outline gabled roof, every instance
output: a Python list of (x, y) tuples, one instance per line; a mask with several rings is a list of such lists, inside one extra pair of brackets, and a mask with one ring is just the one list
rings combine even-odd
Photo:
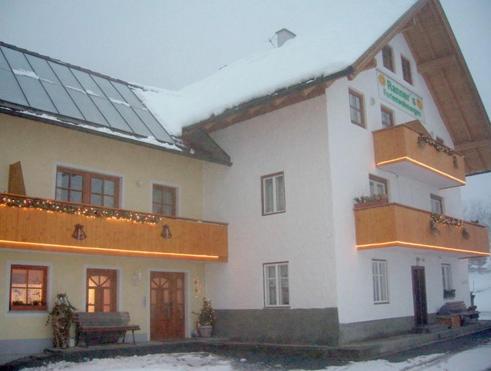
[(419, 71), (424, 77), (456, 148), (466, 156), (467, 175), (491, 171), (491, 128), (489, 119), (455, 38), (438, 0), (394, 1), (384, 9), (384, 14), (369, 14), (372, 9), (368, 7), (356, 14), (336, 14), (326, 15), (326, 32), (315, 39), (309, 39), (298, 36), (281, 47), (251, 56), (223, 68), (214, 74), (177, 92), (172, 92), (155, 89), (140, 91), (139, 95), (164, 123), (172, 125), (175, 134), (184, 129), (184, 134), (198, 128), (213, 131), (291, 104), (323, 94), (331, 82), (340, 77), (347, 76), (351, 78), (364, 69), (374, 67), (374, 57), (396, 34), (403, 33), (415, 57)]

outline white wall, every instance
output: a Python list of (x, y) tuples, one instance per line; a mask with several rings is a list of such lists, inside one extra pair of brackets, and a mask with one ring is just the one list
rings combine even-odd
[[(329, 245), (329, 237), (333, 227), (328, 223), (329, 195), (326, 114), (325, 97), (319, 97), (236, 124), (213, 134), (214, 138), (231, 157), (233, 162), (231, 168), (206, 163), (203, 170), (205, 219), (221, 220), (229, 223), (229, 260), (227, 264), (219, 265), (207, 264), (206, 271), (207, 292), (217, 309), (255, 309), (264, 308), (262, 264), (269, 262), (289, 261), (291, 308), (319, 308), (336, 306), (334, 252)], [(285, 171), (286, 213), (266, 216), (261, 216), (261, 199), (260, 176), (281, 171)]]
[[(412, 249), (397, 249), (391, 248), (360, 252), (355, 249), (355, 232), (353, 208), (353, 197), (369, 194), (368, 173), (386, 178), (389, 183), (389, 197), (391, 202), (396, 202), (426, 210), (431, 210), (430, 193), (439, 194), (445, 198), (445, 210), (448, 215), (461, 217), (462, 211), (459, 188), (442, 191), (423, 183), (375, 168), (372, 136), (371, 132), (382, 128), (380, 110), (381, 103), (394, 110), (396, 124), (412, 121), (414, 118), (379, 98), (378, 94), (375, 68), (359, 74), (353, 81), (342, 79), (335, 82), (326, 92), (329, 153), (331, 159), (332, 197), (334, 215), (330, 223), (334, 226), (334, 239), (335, 243), (338, 290), (338, 306), (340, 322), (345, 323), (413, 315), (411, 272), (411, 266), (416, 264), (416, 258), (424, 259), (426, 273), (428, 312), (435, 312), (443, 303), (443, 293), (441, 273), (441, 262), (451, 262), (458, 299), (468, 301), (468, 289), (466, 283), (465, 261), (461, 264), (455, 255)], [(446, 144), (452, 146), (451, 140), (423, 79), (417, 72), (414, 60), (403, 37), (399, 35), (391, 41), (395, 64), (395, 74), (383, 68), (381, 54), (377, 55), (377, 68), (422, 97), (424, 101), (424, 124), (429, 132), (444, 139)], [(373, 292), (371, 276), (371, 262), (372, 258), (387, 259), (389, 267), (390, 304), (373, 304)], [(363, 128), (350, 123), (349, 113), (348, 88), (361, 92), (365, 97), (367, 129)], [(401, 53), (411, 61), (414, 85), (412, 86), (403, 81), (400, 57)]]

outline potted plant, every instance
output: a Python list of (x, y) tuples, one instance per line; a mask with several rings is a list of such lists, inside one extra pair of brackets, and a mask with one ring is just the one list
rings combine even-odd
[(198, 330), (201, 337), (207, 338), (211, 336), (216, 318), (215, 317), (215, 313), (210, 300), (203, 298), (203, 302), (201, 310), (199, 314), (198, 321)]
[(68, 348), (69, 344), (69, 334), (71, 325), (73, 321), (73, 318), (76, 308), (72, 306), (66, 294), (60, 294), (62, 293), (56, 295), (56, 301), (54, 306), (48, 316), (47, 325), (51, 323), (53, 330), (53, 346), (56, 348)]
[(355, 209), (360, 209), (377, 206), (380, 206), (388, 203), (388, 199), (387, 195), (383, 194), (385, 195), (380, 195), (362, 196), (354, 198), (354, 200), (355, 206), (354, 204)]

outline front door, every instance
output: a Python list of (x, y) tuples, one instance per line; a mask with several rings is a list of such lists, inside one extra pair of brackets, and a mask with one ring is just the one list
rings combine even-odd
[(184, 274), (172, 272), (151, 272), (150, 277), (150, 315), (151, 321), (150, 336), (151, 340), (161, 341), (167, 339), (184, 338), (184, 332)]
[(414, 305), (415, 321), (415, 325), (418, 326), (426, 325), (428, 323), (427, 306), (426, 294), (425, 275), (425, 271), (424, 267), (420, 266), (413, 266), (412, 269), (413, 299)]

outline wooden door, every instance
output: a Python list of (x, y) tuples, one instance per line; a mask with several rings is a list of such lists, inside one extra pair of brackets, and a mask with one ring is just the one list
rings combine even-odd
[(87, 291), (86, 310), (88, 312), (113, 312), (117, 311), (117, 271), (109, 269), (87, 269), (87, 280), (86, 287)]
[(415, 325), (418, 326), (426, 325), (428, 323), (427, 304), (426, 291), (425, 276), (425, 272), (424, 267), (420, 266), (413, 266), (412, 269), (413, 300), (414, 303)]
[(150, 279), (150, 320), (151, 322), (150, 335), (151, 340), (160, 340), (180, 338), (184, 338), (184, 322), (185, 318), (184, 311), (185, 307), (184, 298), (184, 274), (171, 272), (151, 272)]

